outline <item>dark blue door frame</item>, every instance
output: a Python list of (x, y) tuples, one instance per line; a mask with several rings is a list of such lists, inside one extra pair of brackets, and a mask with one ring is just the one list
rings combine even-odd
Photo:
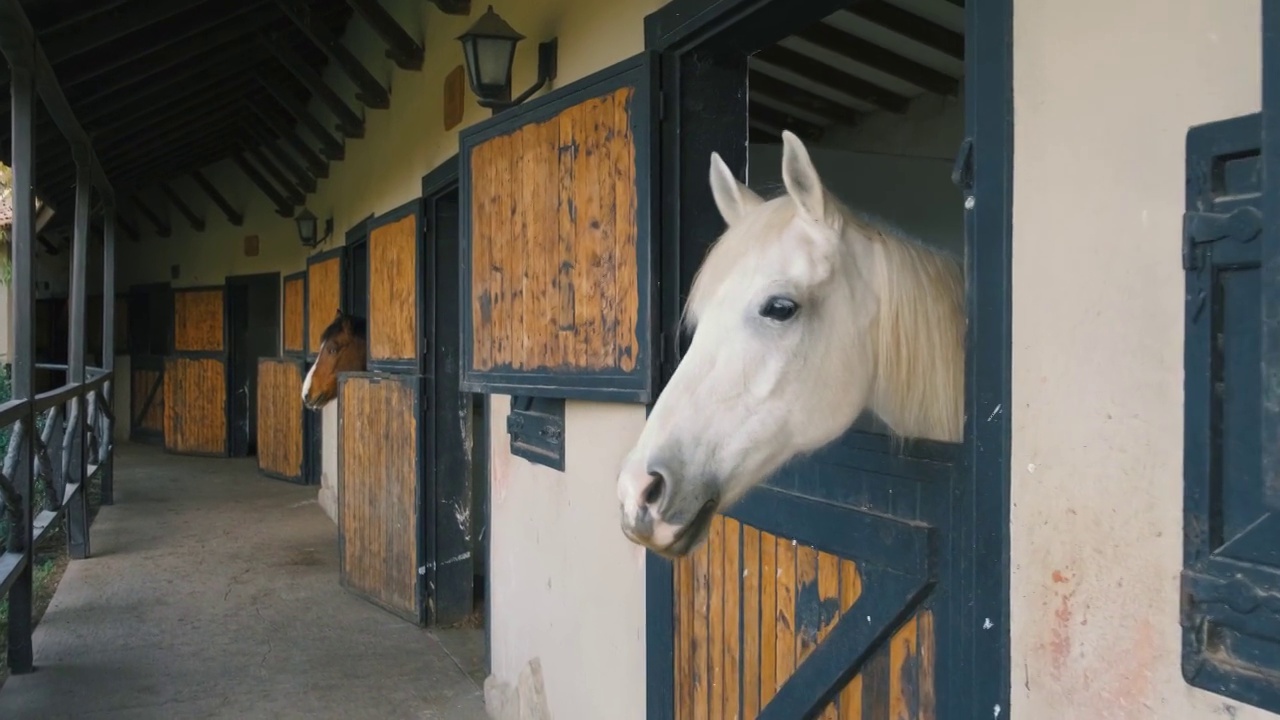
[[(953, 177), (970, 198), (965, 214), (967, 295), (966, 422), (963, 444), (923, 448), (923, 455), (879, 460), (898, 464), (894, 475), (906, 482), (923, 481), (919, 517), (901, 519), (925, 523), (935, 530), (927, 560), (937, 624), (937, 717), (948, 720), (1009, 716), (1011, 664), (1009, 654), (1009, 442), (1011, 329), (1012, 91), (1012, 0), (987, 0), (966, 4), (965, 138)], [(661, 91), (660, 160), (661, 186), (660, 308), (662, 328), (661, 381), (671, 376), (682, 348), (678, 325), (682, 302), (709, 241), (721, 230), (706, 182), (706, 158), (716, 149), (741, 180), (747, 156), (747, 55), (849, 4), (849, 0), (814, 0), (800, 10), (784, 0), (675, 0), (646, 18), (646, 48), (660, 53)], [(647, 565), (647, 717), (662, 720), (674, 717), (673, 564), (650, 553)], [(736, 517), (745, 521), (807, 496), (833, 504), (847, 491), (784, 472), (746, 499)], [(864, 467), (878, 438), (857, 433), (823, 451), (821, 462)]]

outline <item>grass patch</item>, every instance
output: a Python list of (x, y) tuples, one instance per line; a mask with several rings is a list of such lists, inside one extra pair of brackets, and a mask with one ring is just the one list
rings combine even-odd
[[(60, 529), (46, 537), (42, 543), (35, 560), (33, 584), (34, 594), (33, 622), (38, 625), (48, 607), (69, 561), (64, 530)], [(0, 689), (9, 676), (7, 654), (9, 619), (9, 604), (7, 594), (0, 602)]]
[[(57, 527), (44, 537), (35, 550), (33, 586), (34, 595), (33, 628), (39, 624), (52, 599), (70, 561), (68, 550), (65, 520), (61, 520)], [(9, 676), (7, 657), (8, 646), (9, 607), (8, 594), (0, 598), (0, 690)], [(88, 517), (91, 525), (101, 506), (100, 473), (96, 473), (87, 483)]]

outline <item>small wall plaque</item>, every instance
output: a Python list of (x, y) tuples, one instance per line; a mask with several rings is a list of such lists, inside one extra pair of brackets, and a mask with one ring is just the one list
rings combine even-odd
[(246, 257), (256, 257), (259, 253), (259, 238), (256, 234), (244, 236), (244, 253)]
[(443, 88), (443, 110), (444, 130), (448, 131), (459, 125), (463, 118), (466, 89), (465, 71), (463, 65), (459, 64), (445, 76)]

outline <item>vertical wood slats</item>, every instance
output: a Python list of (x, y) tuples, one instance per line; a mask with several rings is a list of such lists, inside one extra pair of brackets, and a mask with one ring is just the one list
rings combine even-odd
[(472, 367), (479, 370), (634, 370), (639, 346), (638, 333), (636, 150), (631, 131), (630, 104), (635, 88), (624, 87), (565, 109), (555, 117), (488, 140), (472, 149), (471, 264)]
[(370, 359), (375, 360), (411, 360), (417, 358), (418, 332), (417, 311), (418, 243), (419, 233), (416, 214), (409, 214), (399, 219), (372, 229), (369, 234), (368, 245), (370, 274), (368, 331)]
[(174, 291), (174, 350), (178, 352), (216, 352), (224, 350), (224, 292), (222, 288), (205, 289), (180, 289)]
[(175, 453), (222, 456), (227, 454), (226, 379), (224, 361), (216, 358), (167, 357), (165, 362), (164, 379), (164, 425), (165, 447)]
[[(701, 547), (675, 563), (675, 699), (677, 720), (712, 718), (754, 720), (773, 697), (776, 691), (821, 643), (862, 594), (875, 589), (864, 587), (856, 563), (719, 515)], [(934, 691), (934, 628), (931, 610), (923, 608), (905, 623), (869, 660), (818, 717), (828, 720), (935, 720), (936, 714)]]
[(364, 374), (345, 377), (340, 384), (338, 515), (342, 546), (340, 569), (342, 583), (384, 608), (414, 621), (418, 619), (416, 598), (417, 550), (416, 476), (418, 460), (416, 398), (417, 377), (406, 375), (372, 377)]
[(342, 264), (341, 254), (308, 264), (306, 293), (307, 301), (307, 353), (313, 355), (318, 351), (322, 332), (335, 318), (341, 306), (341, 286)]
[(257, 405), (258, 412), (257, 433), (257, 452), (259, 469), (275, 476), (292, 479), (300, 478), (303, 470), (303, 408), (301, 398), (303, 370), (299, 361), (287, 358), (260, 358), (258, 362)]
[[(134, 368), (131, 372), (130, 396), (131, 400), (130, 408), (139, 429), (157, 432), (163, 432), (165, 425), (165, 389), (162, 380), (162, 371)], [(141, 411), (141, 417), (136, 416)]]
[(283, 285), (283, 307), (282, 318), (283, 326), (282, 331), (284, 352), (299, 353), (304, 352), (306, 285), (306, 275), (301, 275), (285, 279)]

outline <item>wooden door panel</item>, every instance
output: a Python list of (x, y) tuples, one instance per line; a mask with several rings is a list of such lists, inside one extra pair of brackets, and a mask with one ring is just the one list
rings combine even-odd
[[(820, 718), (934, 718), (934, 674), (935, 640), (932, 611), (922, 605), (930, 583), (923, 578), (879, 567), (728, 515), (718, 515), (713, 522), (706, 543), (674, 564), (675, 717), (679, 720), (714, 717), (753, 719), (803, 717), (809, 708), (820, 709)], [(902, 537), (917, 536), (916, 550), (927, 553), (927, 530), (907, 525)], [(869, 518), (867, 532), (884, 536), (891, 519)], [(747, 515), (760, 515), (772, 501), (765, 501)]]
[(308, 357), (314, 357), (319, 348), (321, 336), (324, 330), (334, 319), (341, 305), (343, 295), (342, 268), (344, 249), (340, 247), (308, 258), (306, 286), (307, 309), (306, 314), (306, 352)]
[(179, 352), (216, 352), (224, 350), (224, 288), (211, 288), (207, 289), (181, 289), (174, 292), (174, 351)]
[(305, 482), (304, 464), (304, 410), (301, 399), (301, 387), (306, 367), (301, 360), (290, 358), (260, 358), (258, 362), (257, 404), (259, 416), (257, 426), (257, 453), (259, 470), (269, 476), (299, 483)]
[(648, 402), (653, 380), (652, 265), (655, 245), (650, 201), (653, 191), (654, 60), (641, 55), (532, 101), (516, 111), (464, 131), (460, 138), (462, 218), (462, 383), (464, 391)]
[(197, 455), (222, 456), (227, 454), (226, 368), (224, 359), (215, 357), (197, 358), (171, 357), (166, 359), (164, 375), (165, 393), (164, 420), (165, 448), (175, 453)]
[(420, 600), (419, 547), (420, 529), (418, 506), (420, 461), (419, 431), (419, 377), (405, 374), (353, 373), (342, 376), (339, 382), (339, 459), (338, 504), (340, 547), (340, 579), (343, 586), (370, 601), (412, 622), (423, 623), (426, 612)]
[(130, 440), (137, 442), (151, 442), (162, 441), (165, 423), (164, 365), (163, 358), (155, 358), (148, 356), (134, 356), (131, 361), (130, 377)]
[(377, 218), (370, 227), (368, 244), (369, 264), (369, 358), (372, 363), (417, 366), (420, 341), (418, 280), (422, 271), (419, 255), (420, 241), (418, 202), (414, 201), (382, 218)]
[(293, 275), (286, 276), (283, 281), (283, 301), (282, 324), (283, 350), (285, 354), (302, 354), (305, 350), (307, 291), (307, 273), (301, 272)]
[(173, 290), (172, 333), (173, 339), (172, 354), (164, 359), (164, 436), (166, 449), (174, 453), (208, 456), (224, 456), (229, 454), (228, 389), (225, 332), (225, 288), (220, 286), (182, 288)]

